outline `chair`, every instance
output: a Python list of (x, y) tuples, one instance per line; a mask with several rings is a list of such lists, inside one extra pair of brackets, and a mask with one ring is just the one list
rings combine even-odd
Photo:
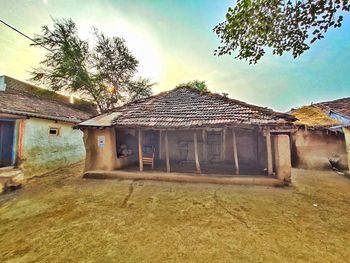
[(142, 160), (143, 164), (150, 164), (152, 167), (153, 170), (154, 168), (155, 150), (153, 146), (144, 146), (142, 152)]

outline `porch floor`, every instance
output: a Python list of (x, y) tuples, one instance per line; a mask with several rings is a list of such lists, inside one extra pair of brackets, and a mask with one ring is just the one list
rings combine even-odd
[(174, 182), (197, 183), (224, 184), (239, 185), (253, 185), (276, 186), (282, 186), (286, 184), (282, 181), (272, 177), (262, 176), (230, 176), (232, 177), (224, 176), (200, 175), (184, 173), (173, 173), (155, 172), (157, 171), (149, 172), (125, 171), (126, 170), (107, 171), (103, 171), (99, 170), (97, 171), (89, 171), (85, 172), (83, 176), (84, 178), (99, 179), (114, 179), (137, 180), (148, 180), (161, 181)]
[[(267, 176), (267, 172), (262, 170), (258, 170), (254, 165), (245, 164), (241, 164), (240, 169), (240, 174), (236, 176), (234, 166), (231, 162), (225, 162), (221, 161), (219, 162), (201, 162), (200, 165), (201, 171), (201, 175), (216, 176), (220, 177), (247, 176)], [(196, 173), (196, 169), (194, 161), (172, 161), (170, 167), (171, 173), (187, 173), (192, 175)], [(155, 160), (155, 166), (153, 170), (151, 165), (144, 165), (143, 169), (145, 173), (146, 172), (154, 173), (155, 172), (166, 172), (166, 166), (165, 161), (157, 159), (159, 160)], [(121, 170), (135, 172), (139, 171), (139, 164), (135, 164), (124, 168)]]

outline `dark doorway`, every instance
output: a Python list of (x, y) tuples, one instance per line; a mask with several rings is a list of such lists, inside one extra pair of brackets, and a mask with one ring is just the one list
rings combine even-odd
[(15, 121), (0, 121), (0, 167), (12, 166), (14, 163), (14, 154), (13, 150), (14, 146), (14, 139)]
[(211, 132), (211, 131), (207, 133), (207, 138), (208, 156), (208, 160), (211, 161), (220, 161), (221, 159), (222, 140), (222, 137), (221, 132)]

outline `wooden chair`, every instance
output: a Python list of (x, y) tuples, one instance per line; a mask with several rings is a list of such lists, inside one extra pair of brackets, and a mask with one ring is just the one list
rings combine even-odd
[(153, 146), (144, 146), (143, 149), (142, 160), (143, 164), (150, 164), (152, 167), (153, 170), (154, 168), (155, 150)]

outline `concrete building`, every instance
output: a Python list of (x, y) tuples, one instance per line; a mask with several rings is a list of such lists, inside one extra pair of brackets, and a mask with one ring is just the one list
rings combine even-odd
[(302, 107), (297, 109), (294, 109), (289, 113), (299, 119), (296, 123), (299, 128), (293, 135), (293, 148), (292, 155), (293, 165), (303, 168), (312, 169), (329, 169), (335, 164), (339, 170), (348, 170), (350, 166), (350, 138), (349, 134), (350, 130), (350, 98), (343, 98), (332, 101), (322, 102)]
[(83, 160), (85, 156), (85, 151), (83, 141), (83, 133), (78, 130), (74, 130), (73, 126), (97, 113), (94, 106), (77, 98), (73, 104), (70, 97), (63, 96), (51, 91), (37, 87), (21, 81), (5, 76), (0, 76), (0, 176), (5, 173), (10, 173), (14, 171), (22, 173), (26, 177), (43, 174), (51, 170)]
[[(182, 87), (130, 103), (114, 110), (81, 123), (77, 126), (84, 132), (86, 152), (85, 176), (105, 177), (110, 176), (129, 178), (139, 177), (145, 179), (219, 182), (226, 183), (255, 183), (270, 184), (275, 182), (284, 184), (290, 182), (291, 171), (289, 135), (295, 119), (289, 115), (275, 112), (269, 109), (252, 105), (208, 92), (202, 92), (190, 88)], [(185, 177), (181, 174), (185, 173), (189, 175), (202, 175)]]

